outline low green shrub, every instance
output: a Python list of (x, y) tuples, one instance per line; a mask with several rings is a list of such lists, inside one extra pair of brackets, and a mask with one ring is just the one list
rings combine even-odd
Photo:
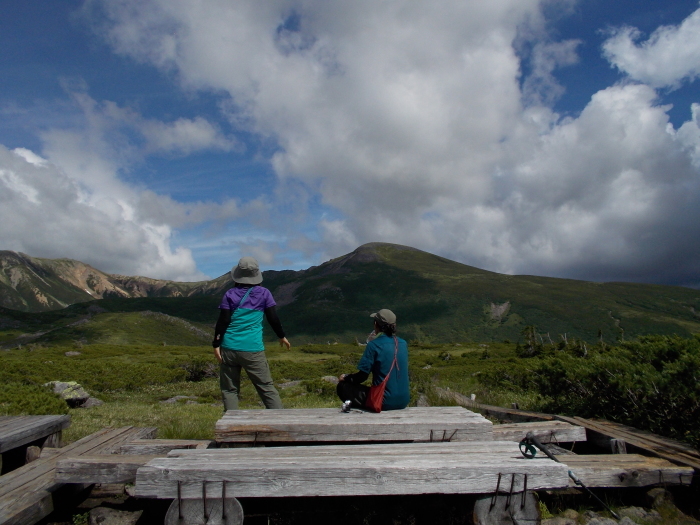
[(16, 382), (0, 384), (0, 415), (6, 416), (17, 415), (35, 415), (64, 414), (68, 413), (68, 406), (65, 401), (51, 391), (49, 388), (37, 385), (29, 385)]
[(696, 447), (700, 446), (700, 337), (684, 338), (673, 336), (646, 336), (636, 341), (623, 343), (614, 348), (604, 347), (589, 349), (584, 358), (563, 351), (554, 357), (543, 360), (534, 368), (532, 378), (538, 390), (547, 400), (541, 408), (546, 411), (577, 415), (583, 417), (600, 417), (689, 442)]
[(191, 356), (187, 361), (179, 365), (185, 372), (185, 378), (187, 381), (198, 382), (206, 378), (211, 378), (218, 377), (219, 373), (219, 365), (213, 358), (209, 358), (202, 356)]
[(336, 398), (336, 385), (328, 381), (321, 379), (311, 379), (302, 381), (301, 384), (306, 389), (308, 393), (312, 393), (317, 394), (324, 397), (329, 397)]

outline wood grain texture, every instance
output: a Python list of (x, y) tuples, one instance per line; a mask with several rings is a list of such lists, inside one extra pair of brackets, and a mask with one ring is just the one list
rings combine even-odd
[[(617, 487), (638, 487), (654, 485), (689, 485), (692, 481), (694, 471), (693, 467), (679, 466), (661, 458), (651, 457), (634, 454), (605, 454), (601, 455), (568, 455), (557, 458), (570, 468), (581, 480), (588, 487), (610, 488)], [(575, 486), (574, 482), (570, 480), (570, 486)]]
[(246, 442), (253, 443), (276, 442), (368, 442), (395, 441), (418, 442), (443, 441), (492, 441), (492, 423), (480, 415), (459, 407), (412, 407), (403, 410), (387, 411), (377, 414), (355, 409), (346, 414), (337, 409), (301, 409), (229, 411), (216, 423), (215, 436), (217, 442)]
[(126, 454), (164, 456), (172, 450), (181, 449), (207, 449), (214, 445), (213, 441), (207, 440), (169, 439), (136, 439), (120, 447), (119, 454)]
[(271, 447), (246, 449), (184, 450), (170, 452), (175, 457), (159, 458), (138, 469), (135, 490), (137, 497), (176, 498), (179, 481), (182, 498), (201, 498), (202, 483), (207, 481), (207, 492), (214, 497), (221, 497), (222, 483), (226, 481), (226, 494), (235, 497), (278, 497), (364, 495), (397, 495), (438, 493), (453, 494), (474, 494), (495, 492), (499, 477), (515, 475), (514, 491), (522, 491), (526, 473), (528, 490), (562, 488), (568, 486), (567, 467), (550, 460), (527, 461), (523, 458), (514, 442), (454, 443), (401, 444), (306, 447)]
[(56, 450), (51, 453), (0, 477), (0, 525), (32, 525), (50, 513), (53, 508), (52, 493), (64, 484), (56, 481), (55, 476), (56, 463), (59, 459), (86, 454), (111, 454), (129, 440), (155, 435), (156, 428), (147, 428), (123, 427), (115, 429), (103, 429), (81, 439), (65, 447)]
[(605, 420), (592, 420), (576, 417), (557, 416), (557, 419), (585, 427), (591, 441), (611, 438), (624, 441), (627, 447), (631, 446), (642, 450), (646, 453), (666, 459), (674, 463), (692, 467), (700, 471), (700, 452), (684, 443), (648, 432)]
[(258, 461), (267, 459), (275, 461), (286, 458), (299, 459), (331, 457), (341, 461), (348, 461), (359, 456), (372, 457), (379, 456), (386, 457), (423, 456), (427, 457), (438, 456), (483, 455), (508, 455), (514, 459), (523, 458), (515, 442), (490, 441), (488, 442), (419, 443), (385, 444), (363, 444), (316, 446), (288, 446), (233, 448), (223, 448), (203, 450), (174, 450), (168, 453), (168, 458), (185, 458), (195, 461), (200, 460), (204, 461), (221, 459)]
[(552, 443), (558, 443), (582, 441), (586, 441), (586, 429), (581, 426), (568, 423), (561, 421), (544, 421), (540, 422), (529, 422), (498, 425), (494, 425), (493, 430), (494, 440), (513, 441), (519, 442), (526, 437), (527, 432), (532, 432), (543, 444)]
[(70, 415), (47, 415), (45, 416), (6, 416), (0, 417), (0, 453), (1, 453), (55, 434), (70, 426)]
[(137, 469), (159, 456), (155, 455), (131, 455), (103, 454), (101, 455), (86, 455), (61, 459), (57, 462), (55, 480), (60, 483), (108, 484), (117, 483), (134, 483)]

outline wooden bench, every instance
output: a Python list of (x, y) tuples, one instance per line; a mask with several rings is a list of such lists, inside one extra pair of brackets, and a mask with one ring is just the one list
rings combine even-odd
[[(40, 415), (38, 416), (6, 416), (0, 417), (0, 455), (19, 449), (27, 445), (33, 444), (41, 447), (60, 447), (61, 435), (62, 431), (70, 426), (70, 415)], [(18, 466), (24, 463), (25, 451), (21, 451)], [(0, 457), (0, 472), (3, 468), (2, 455)], [(4, 469), (7, 470), (7, 464)]]
[(230, 410), (216, 423), (215, 438), (218, 443), (300, 443), (381, 442), (429, 442), (492, 441), (493, 424), (480, 415), (460, 407), (432, 407), (426, 408), (413, 407), (402, 410), (388, 411), (377, 414), (354, 409), (346, 414), (337, 409)]
[(62, 458), (87, 454), (112, 454), (127, 442), (140, 438), (154, 437), (157, 429), (148, 428), (123, 427), (114, 429), (103, 429), (60, 449), (53, 449), (52, 453), (44, 455), (37, 460), (0, 477), (0, 525), (32, 525), (51, 513), (54, 508), (53, 493), (64, 484), (55, 479), (55, 470), (57, 462)]

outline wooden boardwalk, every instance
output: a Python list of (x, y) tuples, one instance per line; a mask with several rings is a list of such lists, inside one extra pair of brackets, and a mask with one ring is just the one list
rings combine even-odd
[(643, 451), (648, 454), (659, 457), (680, 465), (685, 465), (700, 470), (700, 452), (686, 444), (678, 441), (617, 423), (603, 420), (594, 420), (575, 417), (555, 416), (560, 420), (585, 428), (590, 440), (600, 444), (613, 440), (624, 444), (626, 450), (628, 446)]
[(62, 484), (122, 483), (135, 482), (136, 497), (176, 500), (168, 512), (167, 525), (207, 522), (206, 514), (229, 515), (223, 523), (242, 523), (242, 510), (235, 498), (258, 498), (443, 494), (474, 494), (481, 500), (495, 494), (494, 501), (516, 495), (534, 505), (532, 491), (565, 489), (574, 486), (567, 473), (570, 469), (590, 488), (609, 488), (691, 484), (694, 468), (660, 458), (636, 454), (560, 455), (560, 464), (539, 453), (533, 460), (524, 458), (517, 443), (530, 431), (555, 451), (568, 452), (556, 445), (615, 435), (634, 446), (643, 438), (646, 447), (657, 446), (693, 462), (698, 452), (685, 445), (619, 425), (554, 416), (537, 420), (529, 414), (520, 419), (532, 422), (495, 425), (480, 415), (460, 407), (430, 407), (374, 414), (356, 410), (346, 413), (333, 409), (228, 411), (216, 426), (216, 436), (223, 448), (209, 448), (214, 444), (206, 440), (154, 440), (154, 429), (106, 429), (61, 449), (56, 449), (7, 476), (0, 477), (0, 524), (30, 525), (45, 516), (52, 510), (52, 492)]
[(104, 429), (62, 448), (52, 449), (51, 453), (0, 477), (0, 525), (32, 525), (50, 514), (54, 510), (53, 493), (63, 484), (55, 479), (56, 463), (62, 458), (87, 454), (111, 454), (131, 440), (155, 435), (156, 428), (144, 428), (124, 427), (116, 429)]
[(334, 409), (243, 410), (228, 411), (215, 425), (215, 440), (220, 443), (263, 443), (272, 442), (285, 443), (324, 442), (328, 443), (349, 442), (380, 442), (385, 441), (400, 442), (432, 442), (489, 441), (493, 439), (493, 424), (482, 416), (461, 407), (440, 407), (416, 408), (384, 412), (377, 414), (354, 409), (347, 413)]

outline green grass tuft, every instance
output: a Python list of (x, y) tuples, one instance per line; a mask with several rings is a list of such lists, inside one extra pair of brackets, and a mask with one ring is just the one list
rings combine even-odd
[(8, 382), (0, 384), (0, 416), (35, 415), (64, 414), (68, 413), (68, 406), (65, 401), (55, 394), (49, 388), (38, 385), (31, 385), (18, 382)]

